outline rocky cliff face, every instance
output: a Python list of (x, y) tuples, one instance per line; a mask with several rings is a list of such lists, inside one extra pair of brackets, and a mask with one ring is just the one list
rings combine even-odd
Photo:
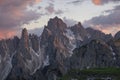
[(20, 40), (16, 37), (13, 38), (15, 39), (1, 40), (0, 43), (0, 71), (1, 71), (0, 75), (0, 79), (3, 80), (7, 77), (10, 72), (12, 68), (12, 63), (11, 62), (13, 57), (16, 52), (16, 47), (19, 45), (17, 45), (19, 41)]
[(114, 38), (116, 39), (120, 39), (120, 31), (116, 33)]
[(73, 69), (79, 69), (77, 68), (81, 69), (96, 68), (112, 67), (118, 65), (114, 63), (116, 62), (116, 57), (115, 54), (116, 56), (116, 54), (110, 46), (104, 42), (99, 40), (92, 40), (90, 43), (83, 46), (79, 48), (76, 48), (74, 51), (74, 53), (70, 60), (70, 64), (73, 64), (69, 67)]
[(93, 29), (91, 28), (87, 28), (86, 30), (89, 34), (90, 35), (89, 40), (97, 39), (98, 40), (102, 40), (106, 42), (107, 42), (112, 39), (113, 39), (112, 35), (110, 34), (106, 34), (98, 30)]
[(13, 67), (12, 65), (12, 69), (8, 77), (9, 80), (28, 79), (30, 75), (34, 74), (36, 71), (38, 69), (42, 66), (43, 62), (43, 57), (42, 53), (40, 49), (40, 44), (39, 37), (38, 37), (35, 35), (30, 35), (29, 37), (27, 30), (25, 29), (23, 29), (21, 38), (18, 43), (18, 48), (17, 46), (16, 51), (12, 59), (12, 62), (11, 60)]
[(55, 80), (60, 76), (64, 75), (68, 70), (73, 69), (83, 69), (103, 67), (120, 67), (120, 41), (116, 33), (117, 38), (113, 38), (111, 35), (107, 35), (103, 33), (100, 31), (89, 28), (85, 29), (80, 22), (74, 26), (68, 27), (67, 26), (60, 18), (56, 17), (54, 18), (49, 20), (47, 26), (45, 26), (43, 32), (41, 36), (38, 36), (34, 34), (28, 34), (27, 28), (22, 30), (21, 38), (15, 37), (13, 39), (3, 40), (0, 41), (0, 71), (1, 71), (0, 75), (0, 79), (3, 80), (41, 80)]
[[(43, 65), (45, 69), (46, 66), (49, 66), (49, 68), (47, 68), (46, 75), (49, 76), (56, 76), (56, 74), (52, 73), (56, 71), (56, 72), (59, 71), (61, 73), (65, 73), (64, 62), (65, 58), (69, 57), (69, 56), (73, 53), (68, 51), (71, 49), (70, 46), (70, 41), (68, 37), (66, 35), (67, 31), (65, 30), (67, 30), (67, 26), (66, 25), (62, 20), (57, 17), (53, 18), (55, 19), (50, 19), (50, 21), (49, 21), (47, 26), (45, 26), (45, 27), (42, 34), (41, 38), (41, 42), (40, 44), (42, 49), (43, 49), (46, 56), (43, 56), (47, 59), (49, 63), (48, 65)], [(51, 71), (49, 74), (48, 71), (51, 70)], [(55, 71), (52, 70), (56, 69), (55, 70)]]
[(76, 24), (70, 28), (73, 32), (77, 40), (83, 41), (84, 40), (89, 37), (87, 36), (89, 35), (85, 29), (79, 21), (78, 24)]

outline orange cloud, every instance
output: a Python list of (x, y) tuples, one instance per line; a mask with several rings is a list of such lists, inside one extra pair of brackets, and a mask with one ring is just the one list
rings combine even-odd
[(94, 27), (93, 28), (101, 31), (105, 33), (106, 34), (112, 34), (114, 36), (119, 30), (120, 32), (120, 25), (115, 25), (107, 26), (103, 27), (102, 25), (97, 25)]
[(16, 35), (16, 31), (0, 31), (0, 39), (6, 39), (11, 38)]
[(35, 0), (36, 4), (37, 3), (41, 2), (41, 0)]
[(110, 33), (114, 36), (119, 30), (120, 32), (120, 27), (116, 27), (110, 28), (111, 27), (104, 29), (101, 30), (101, 31), (107, 34), (111, 34)]
[(92, 2), (96, 5), (101, 5), (101, 0), (92, 0)]
[(27, 10), (27, 6), (37, 5), (35, 4), (38, 3), (42, 0), (0, 0), (0, 39), (3, 38), (9, 38), (13, 36), (14, 34), (15, 36), (15, 31), (17, 32), (21, 27), (22, 25), (27, 24), (32, 21), (36, 20), (41, 16), (39, 12), (38, 14), (36, 11), (31, 10)]

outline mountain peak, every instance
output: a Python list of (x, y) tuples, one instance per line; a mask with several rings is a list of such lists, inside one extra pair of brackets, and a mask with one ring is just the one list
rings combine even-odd
[(88, 33), (87, 32), (83, 26), (82, 26), (81, 22), (78, 22), (78, 23), (71, 27), (70, 29), (73, 31), (74, 35), (76, 35), (77, 39), (80, 39), (81, 37), (81, 40), (84, 39), (82, 40), (86, 39)]
[(52, 31), (54, 30), (58, 30), (58, 29), (63, 31), (63, 30), (67, 28), (67, 25), (61, 20), (63, 19), (61, 19), (56, 16), (56, 17), (50, 19), (48, 22), (47, 28)]
[(81, 22), (77, 22), (79, 23), (76, 25), (78, 25), (82, 26)]
[(82, 24), (80, 23), (82, 22), (78, 22), (78, 23), (74, 25), (75, 27), (79, 28), (83, 28)]
[(61, 20), (62, 21), (61, 19), (56, 16), (54, 18), (50, 18), (49, 22), (50, 21), (57, 21)]
[(22, 31), (22, 36), (21, 37), (22, 43), (20, 44), (23, 44), (27, 49), (29, 45), (28, 46), (29, 42), (29, 37), (28, 32), (26, 28), (25, 27)]
[(55, 19), (59, 19), (56, 15), (54, 18)]
[(22, 37), (28, 36), (28, 32), (26, 28), (25, 27), (22, 31)]

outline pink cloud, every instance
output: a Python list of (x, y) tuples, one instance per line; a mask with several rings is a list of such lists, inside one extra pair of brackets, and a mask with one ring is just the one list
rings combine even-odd
[(101, 0), (92, 0), (92, 2), (96, 5), (100, 5), (101, 4)]
[(96, 5), (101, 5), (111, 2), (119, 2), (119, 0), (92, 0), (92, 2)]
[[(22, 25), (26, 24), (30, 24), (28, 23), (34, 20), (37, 20), (41, 15), (35, 11), (29, 10), (27, 10), (27, 6), (31, 6), (35, 5), (35, 4), (40, 2), (42, 0), (0, 0), (0, 37), (6, 36), (7, 35), (9, 37), (12, 35), (14, 35), (14, 30), (16, 30), (20, 29)], [(4, 34), (4, 33), (8, 33), (5, 35)], [(4, 31), (6, 32), (3, 32)]]

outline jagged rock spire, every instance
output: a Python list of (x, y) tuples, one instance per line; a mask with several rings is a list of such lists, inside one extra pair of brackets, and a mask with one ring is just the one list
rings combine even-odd
[(81, 36), (82, 39), (85, 39), (87, 36), (87, 32), (83, 26), (82, 26), (81, 22), (78, 22), (78, 23), (71, 27), (71, 29), (75, 35), (77, 38), (77, 36)]
[(55, 18), (49, 20), (48, 23), (47, 28), (51, 30), (55, 30), (60, 29), (58, 30), (63, 31), (66, 27), (67, 29), (67, 26), (61, 19), (56, 16), (57, 17), (53, 17)]
[(22, 31), (21, 41), (22, 43), (21, 44), (26, 48), (30, 47), (29, 46), (29, 37), (28, 32), (26, 28), (25, 27)]
[(25, 27), (22, 31), (22, 37), (27, 37), (28, 35), (28, 33), (26, 28)]

